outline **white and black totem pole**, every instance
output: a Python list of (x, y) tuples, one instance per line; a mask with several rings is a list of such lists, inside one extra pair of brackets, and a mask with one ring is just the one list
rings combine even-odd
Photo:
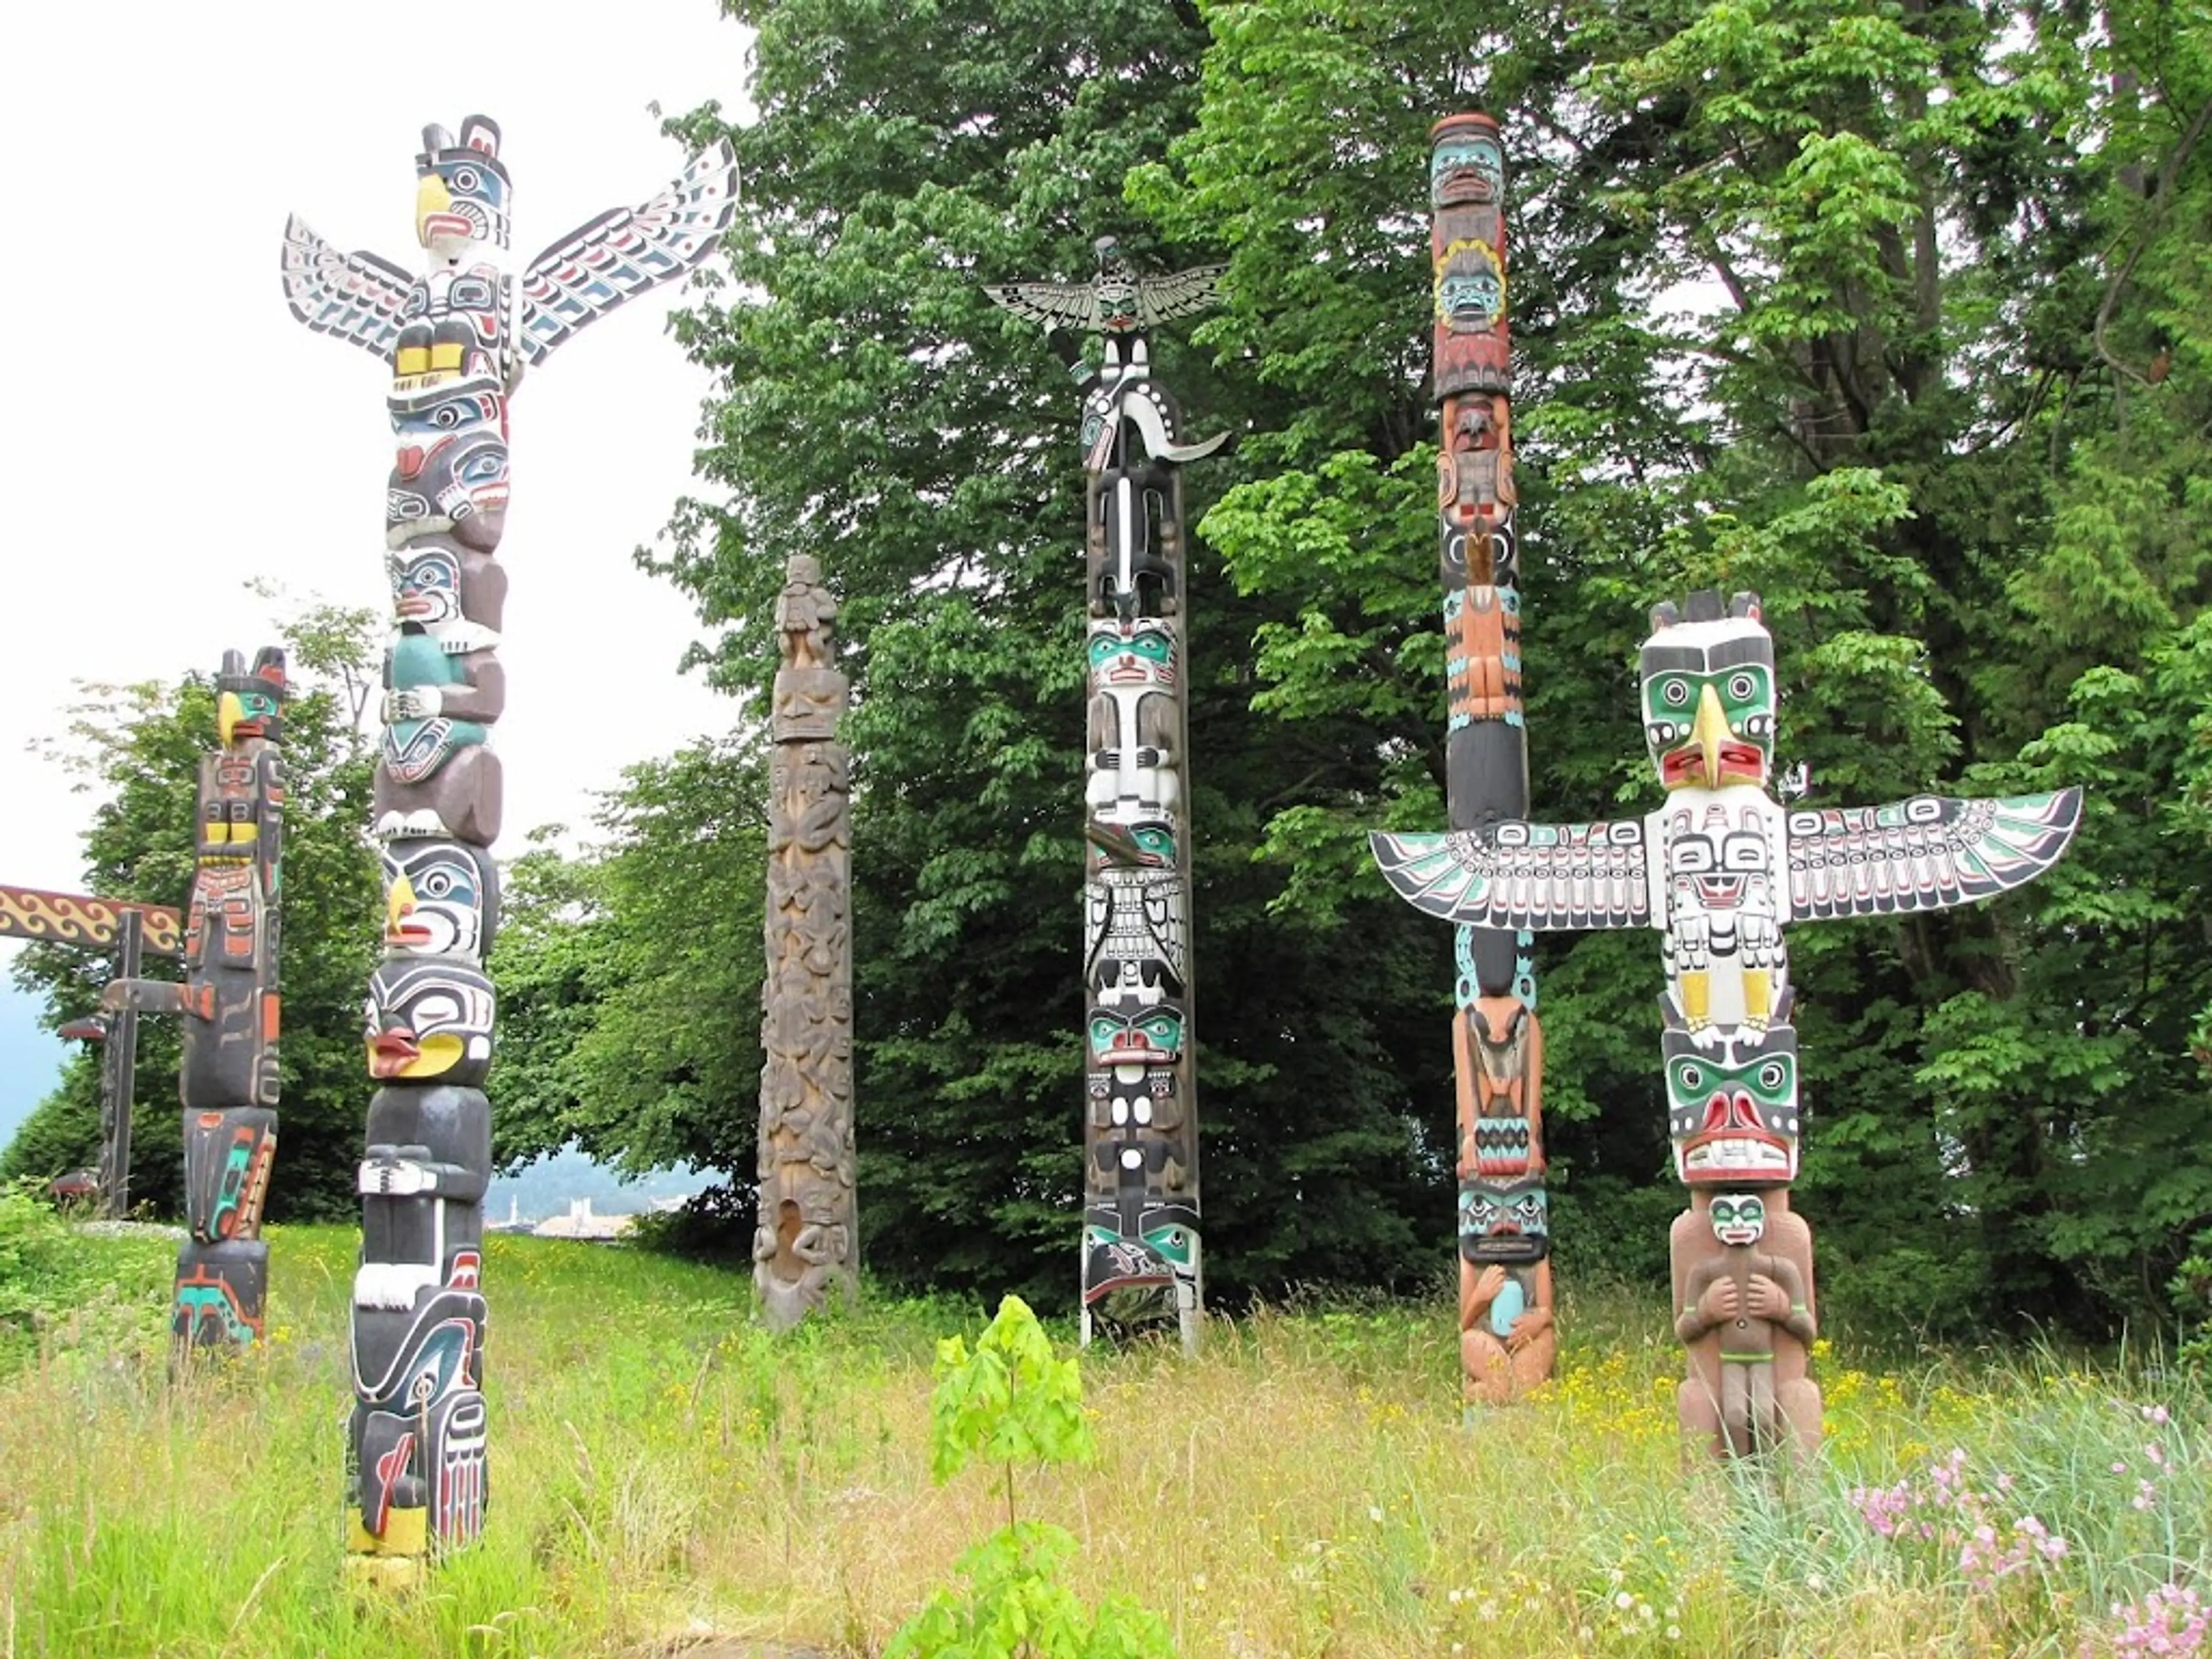
[(270, 1251), (260, 1230), (277, 1136), (281, 866), (284, 789), (281, 756), (286, 658), (276, 647), (264, 647), (249, 667), (241, 652), (226, 652), (216, 679), (218, 748), (203, 756), (199, 768), (195, 877), (185, 910), (183, 983), (118, 977), (104, 988), (103, 1003), (111, 1011), (179, 1016), (186, 1237), (179, 1250), (172, 1311), (173, 1334), (180, 1349), (250, 1347), (263, 1331)]
[(363, 1203), (363, 1250), (353, 1291), (354, 1407), (349, 1446), (349, 1566), (360, 1579), (404, 1586), (419, 1582), (434, 1552), (466, 1544), (482, 1529), (487, 1493), (488, 1423), (482, 1387), (487, 1305), (480, 1285), (483, 1197), (490, 1175), (491, 1116), (483, 1085), (492, 1057), (494, 993), (483, 963), (498, 924), (497, 872), (489, 849), (500, 829), (502, 775), (489, 738), (506, 701), (497, 650), (507, 576), (496, 559), (508, 501), (508, 401), (520, 376), (579, 330), (647, 288), (681, 276), (713, 252), (735, 213), (735, 160), (726, 142), (702, 153), (672, 185), (640, 207), (605, 213), (538, 254), (518, 279), (506, 270), (511, 190), (495, 122), (471, 115), (456, 133), (429, 125), (416, 164), (416, 224), (425, 269), (415, 278), (372, 253), (338, 253), (295, 217), (287, 226), (283, 259), (285, 298), (298, 320), (386, 359), (397, 456), (388, 483), (384, 540), (395, 625), (385, 662), (384, 735), (374, 787), (374, 832), (383, 846), (386, 957), (368, 984), (367, 1060), (375, 1081), (358, 1182)]
[(1507, 818), (1448, 834), (1372, 836), (1374, 853), (1390, 884), (1420, 910), (1470, 926), (1547, 932), (1650, 927), (1662, 932), (1662, 1054), (1675, 1170), (1692, 1201), (1669, 1232), (1676, 1332), (1688, 1352), (1677, 1413), (1686, 1438), (1719, 1456), (1818, 1448), (1822, 1403), (1808, 1361), (1818, 1327), (1810, 1227), (1790, 1208), (1803, 1119), (1784, 926), (1798, 921), (1905, 915), (1988, 899), (2039, 877), (2061, 857), (2081, 817), (2079, 790), (1976, 800), (1922, 795), (1875, 808), (1785, 809), (1768, 793), (1779, 713), (1775, 652), (1755, 594), (1705, 591), (1654, 608), (1640, 662), (1641, 711), (1650, 757), (1666, 803), (1642, 818), (1556, 825)]
[[(1150, 372), (1146, 331), (1211, 304), (1219, 266), (1142, 278), (1112, 237), (1097, 242), (1098, 276), (1088, 284), (1009, 283), (988, 290), (998, 305), (1048, 327), (1083, 392), (1081, 435), (1087, 480), (1087, 676), (1089, 709), (1084, 957), (1086, 1048), (1082, 1335), (1176, 1325), (1186, 1351), (1195, 1350), (1203, 1307), (1197, 1113), (1194, 1092), (1184, 613), (1187, 544), (1180, 466), (1218, 451), (1228, 434), (1184, 445), (1177, 403)], [(1103, 360), (1092, 368), (1075, 331), (1103, 334)]]
[(758, 1222), (754, 1246), (755, 1275), (767, 1323), (778, 1330), (795, 1325), (834, 1291), (849, 1295), (856, 1285), (858, 1252), (853, 1109), (848, 757), (835, 730), (848, 702), (848, 683), (834, 661), (835, 602), (813, 557), (797, 554), (790, 558), (777, 611), (782, 662), (775, 679), (766, 899)]

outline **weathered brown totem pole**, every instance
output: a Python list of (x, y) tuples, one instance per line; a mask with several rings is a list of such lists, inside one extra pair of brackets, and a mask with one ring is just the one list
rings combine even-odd
[(283, 259), (285, 297), (298, 320), (387, 360), (396, 454), (387, 488), (384, 542), (395, 625), (385, 662), (384, 738), (374, 782), (374, 832), (383, 845), (385, 957), (368, 984), (367, 1064), (375, 1082), (358, 1183), (363, 1206), (363, 1249), (353, 1290), (354, 1407), (349, 1440), (349, 1569), (364, 1583), (416, 1584), (433, 1552), (466, 1544), (482, 1530), (488, 1490), (488, 1415), (482, 1389), (487, 1308), (480, 1286), (483, 1195), (490, 1174), (491, 1110), (483, 1087), (493, 1058), (494, 989), (483, 965), (498, 924), (497, 871), (489, 850), (501, 826), (502, 774), (489, 740), (506, 701), (498, 649), (507, 577), (496, 558), (508, 509), (508, 400), (524, 369), (631, 296), (690, 270), (714, 250), (735, 211), (734, 161), (726, 143), (702, 153), (679, 179), (640, 208), (606, 212), (538, 254), (518, 280), (506, 270), (511, 189), (496, 123), (477, 114), (453, 131), (429, 125), (416, 164), (416, 224), (425, 269), (415, 278), (371, 253), (339, 254), (295, 217), (287, 227)]
[(203, 757), (199, 774), (196, 874), (185, 915), (183, 984), (124, 977), (110, 981), (102, 999), (108, 1010), (176, 1015), (182, 1018), (180, 1072), (187, 1237), (180, 1248), (173, 1306), (173, 1334), (180, 1346), (247, 1347), (263, 1331), (269, 1250), (259, 1234), (277, 1131), (281, 869), (283, 786), (280, 752), (286, 664), (282, 650), (263, 648), (249, 670), (240, 652), (226, 652), (216, 681), (218, 749)]
[[(1440, 407), (1439, 535), (1448, 681), (1447, 804), (1451, 827), (1466, 831), (1528, 814), (1528, 788), (1520, 647), (1521, 602), (1512, 450), (1504, 159), (1498, 123), (1481, 113), (1448, 117), (1432, 129), (1430, 173), (1434, 332), (1434, 398)], [(1452, 1038), (1455, 1074), (1461, 1348), (1467, 1402), (1503, 1405), (1552, 1374), (1556, 1345), (1540, 1106), (1542, 1045), (1529, 933), (1462, 923), (1455, 929), (1456, 985)]]
[[(1082, 1334), (1176, 1326), (1186, 1351), (1195, 1350), (1203, 1307), (1191, 973), (1185, 678), (1186, 538), (1180, 466), (1218, 450), (1228, 434), (1182, 445), (1177, 402), (1150, 373), (1146, 330), (1211, 304), (1218, 266), (1143, 278), (1111, 237), (1097, 243), (1099, 272), (1089, 284), (1012, 283), (988, 290), (997, 304), (1047, 326), (1084, 391), (1082, 434), (1087, 480), (1086, 659), (1089, 696), (1085, 960), (1086, 1044)], [(1073, 331), (1103, 334), (1103, 364), (1091, 368)]]
[(848, 680), (834, 665), (833, 631), (836, 606), (814, 559), (802, 554), (790, 558), (777, 614), (783, 660), (775, 681), (766, 900), (758, 1223), (754, 1248), (755, 1275), (767, 1322), (779, 1330), (796, 1324), (834, 1290), (848, 1295), (855, 1288), (858, 1250), (853, 1109), (848, 757), (835, 731), (848, 701)]
[(1755, 595), (1700, 592), (1654, 609), (1639, 666), (1646, 744), (1666, 804), (1640, 819), (1554, 825), (1509, 818), (1443, 835), (1375, 835), (1374, 852), (1388, 878), (1418, 908), (1466, 924), (1559, 931), (1650, 927), (1662, 931), (1662, 1054), (1676, 1171), (1692, 1199), (1669, 1234), (1677, 1332), (1688, 1351), (1677, 1414), (1686, 1438), (1718, 1455), (1740, 1456), (1778, 1447), (1816, 1449), (1821, 1433), (1820, 1395), (1808, 1362), (1818, 1327), (1811, 1231), (1789, 1206), (1802, 1138), (1796, 1048), (1783, 926), (1801, 920), (1900, 915), (1988, 899), (2038, 877), (2061, 856), (2080, 818), (2079, 790), (1979, 800), (1921, 796), (1875, 808), (1784, 809), (1768, 793), (1779, 707), (1774, 650)]

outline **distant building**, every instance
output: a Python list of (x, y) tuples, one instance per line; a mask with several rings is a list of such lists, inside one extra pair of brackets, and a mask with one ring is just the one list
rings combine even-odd
[(635, 1227), (637, 1218), (635, 1215), (596, 1216), (590, 1198), (570, 1200), (568, 1214), (548, 1218), (530, 1230), (533, 1236), (607, 1243), (619, 1240)]

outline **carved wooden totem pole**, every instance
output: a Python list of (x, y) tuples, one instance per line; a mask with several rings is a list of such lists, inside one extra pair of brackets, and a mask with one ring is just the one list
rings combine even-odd
[(226, 652), (216, 681), (218, 749), (203, 757), (199, 772), (196, 874), (185, 915), (183, 983), (118, 978), (103, 993), (106, 1008), (181, 1016), (180, 1077), (187, 1237), (180, 1248), (173, 1306), (173, 1335), (182, 1346), (247, 1347), (263, 1333), (269, 1250), (259, 1234), (277, 1131), (281, 860), (284, 791), (280, 756), (286, 662), (282, 650), (264, 647), (249, 669), (241, 653)]
[(775, 682), (768, 865), (759, 1164), (759, 1218), (754, 1249), (756, 1281), (770, 1328), (787, 1329), (836, 1290), (848, 1295), (856, 1285), (858, 1250), (853, 1109), (849, 819), (847, 750), (836, 740), (836, 725), (847, 703), (848, 681), (833, 662), (834, 601), (811, 556), (792, 556), (777, 610), (783, 660)]
[(1662, 930), (1666, 974), (1662, 1047), (1677, 1176), (1691, 1188), (1691, 1207), (1671, 1228), (1676, 1330), (1689, 1349), (1677, 1410), (1685, 1433), (1723, 1456), (1783, 1445), (1816, 1449), (1821, 1431), (1820, 1394), (1807, 1365), (1817, 1318), (1810, 1229), (1788, 1206), (1797, 1169), (1802, 1116), (1784, 925), (1796, 921), (1910, 913), (1986, 899), (2036, 878), (2060, 858), (2080, 818), (2079, 790), (1980, 800), (1922, 796), (1875, 808), (1785, 810), (1768, 793), (1778, 710), (1774, 651), (1754, 594), (1704, 592), (1656, 609), (1641, 656), (1641, 701), (1648, 750), (1667, 803), (1642, 819), (1561, 825), (1507, 819), (1446, 835), (1374, 835), (1374, 853), (1393, 887), (1422, 910), (1465, 924), (1546, 931), (1651, 927)]
[[(1186, 544), (1180, 466), (1218, 451), (1228, 434), (1183, 445), (1178, 404), (1149, 371), (1147, 329), (1209, 305), (1219, 267), (1198, 268), (1164, 278), (1141, 277), (1112, 238), (1100, 239), (1097, 277), (1089, 284), (1012, 283), (989, 289), (994, 302), (1048, 327), (1084, 392), (1081, 434), (1087, 479), (1087, 673), (1089, 708), (1084, 961), (1086, 1006), (1083, 1340), (1106, 1326), (1124, 1332), (1176, 1324), (1186, 1351), (1195, 1349), (1202, 1310), (1198, 1135), (1193, 1055), (1183, 601)], [(1091, 368), (1073, 331), (1103, 334), (1103, 365)]]
[(418, 278), (370, 253), (339, 254), (295, 217), (287, 226), (283, 265), (286, 301), (300, 322), (386, 359), (397, 459), (388, 481), (384, 544), (395, 617), (385, 665), (384, 734), (373, 809), (384, 863), (386, 957), (368, 984), (366, 1061), (374, 1081), (359, 1180), (364, 1238), (353, 1295), (354, 1407), (349, 1443), (349, 1567), (359, 1579), (404, 1586), (419, 1581), (432, 1551), (465, 1544), (482, 1529), (487, 1493), (487, 1414), (481, 1389), (487, 1307), (480, 1286), (483, 1196), (489, 1176), (493, 988), (483, 965), (498, 924), (497, 872), (489, 849), (500, 829), (502, 775), (489, 738), (506, 699), (497, 649), (507, 577), (496, 559), (508, 501), (507, 403), (520, 375), (582, 327), (646, 289), (683, 274), (713, 252), (735, 211), (734, 160), (726, 143), (702, 154), (671, 186), (639, 208), (605, 213), (535, 257), (519, 280), (506, 272), (511, 188), (494, 121), (471, 115), (458, 133), (426, 126), (416, 169), (416, 224), (425, 265)]
[[(1466, 831), (1528, 813), (1528, 787), (1520, 650), (1520, 583), (1510, 429), (1510, 326), (1506, 283), (1504, 158), (1497, 122), (1485, 114), (1449, 116), (1432, 129), (1430, 178), (1434, 332), (1434, 398), (1440, 407), (1439, 528), (1448, 681), (1447, 802), (1451, 827)], [(1462, 923), (1455, 928), (1456, 984), (1452, 1049), (1455, 1072), (1461, 1350), (1467, 1402), (1504, 1404), (1552, 1374), (1556, 1346), (1540, 1109), (1542, 1048), (1529, 934)]]

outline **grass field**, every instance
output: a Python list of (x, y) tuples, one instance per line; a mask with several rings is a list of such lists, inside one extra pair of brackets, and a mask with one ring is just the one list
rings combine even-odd
[[(1831, 1439), (1824, 1464), (1769, 1481), (1678, 1462), (1670, 1399), (1680, 1359), (1656, 1305), (1568, 1291), (1559, 1379), (1539, 1402), (1462, 1425), (1450, 1315), (1443, 1307), (1269, 1314), (1214, 1327), (1200, 1361), (1152, 1352), (1091, 1357), (1084, 1377), (1100, 1455), (1089, 1469), (1042, 1471), (1022, 1486), (1024, 1511), (1065, 1524), (1084, 1544), (1073, 1578), (1085, 1596), (1126, 1591), (1164, 1617), (1187, 1659), (1398, 1659), (1431, 1655), (1917, 1655), (2184, 1653), (2212, 1647), (2191, 1601), (2212, 1566), (2212, 1438), (2197, 1387), (2034, 1355), (1879, 1364), (1822, 1348)], [(70, 1270), (107, 1286), (87, 1311), (0, 1346), (0, 1656), (650, 1655), (708, 1651), (706, 1632), (871, 1656), (1005, 1510), (1003, 1490), (975, 1469), (939, 1490), (927, 1476), (933, 1339), (981, 1327), (988, 1310), (944, 1304), (868, 1309), (773, 1341), (749, 1323), (747, 1278), (627, 1251), (499, 1237), (487, 1251), (493, 1506), (484, 1541), (447, 1562), (419, 1597), (358, 1606), (338, 1590), (349, 1229), (273, 1230), (274, 1286), (265, 1351), (169, 1381), (160, 1328), (173, 1246), (141, 1238), (77, 1240)]]

